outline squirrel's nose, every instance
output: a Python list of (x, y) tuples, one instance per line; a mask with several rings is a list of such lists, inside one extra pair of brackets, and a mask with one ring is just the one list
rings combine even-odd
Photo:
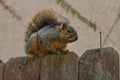
[(77, 38), (79, 37), (75, 37), (75, 40), (79, 39)]
[(78, 38), (78, 35), (76, 34), (75, 40), (79, 39)]

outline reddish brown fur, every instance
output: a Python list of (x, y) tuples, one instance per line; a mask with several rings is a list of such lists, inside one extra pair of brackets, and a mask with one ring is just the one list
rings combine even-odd
[(48, 49), (50, 51), (53, 53), (57, 53), (58, 51), (63, 52), (61, 51), (65, 51), (65, 50), (67, 43), (63, 43), (59, 41), (61, 40), (56, 40), (52, 42)]
[(58, 40), (52, 42), (50, 46), (48, 48), (45, 46), (39, 43), (38, 39), (36, 37), (32, 43), (34, 44), (31, 45), (31, 49), (29, 54), (28, 55), (29, 58), (32, 59), (33, 59), (38, 55), (41, 57), (45, 57), (47, 53), (51, 52), (52, 53), (57, 53), (59, 51), (60, 52), (64, 52), (66, 47), (66, 43), (62, 43)]

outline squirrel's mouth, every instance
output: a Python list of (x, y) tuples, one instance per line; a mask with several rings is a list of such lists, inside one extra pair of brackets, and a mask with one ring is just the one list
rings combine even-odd
[(69, 40), (69, 42), (73, 42), (77, 40), (78, 38), (78, 36), (73, 36), (75, 37), (71, 37)]

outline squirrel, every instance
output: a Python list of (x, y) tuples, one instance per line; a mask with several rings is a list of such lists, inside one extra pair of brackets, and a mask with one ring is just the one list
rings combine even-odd
[(34, 59), (37, 56), (42, 57), (42, 58), (46, 56), (47, 54), (52, 53), (66, 52), (66, 45), (69, 43), (76, 41), (78, 38), (77, 32), (76, 31), (73, 27), (69, 25), (69, 21), (67, 19), (60, 15), (55, 12), (56, 11), (50, 10), (45, 10), (41, 12), (36, 15), (29, 24), (26, 31), (25, 40), (26, 43), (25, 48), (26, 53), (30, 59)]

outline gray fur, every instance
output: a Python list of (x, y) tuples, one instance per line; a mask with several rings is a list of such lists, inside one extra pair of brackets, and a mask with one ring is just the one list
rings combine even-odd
[(35, 39), (37, 37), (37, 33), (33, 33), (28, 40), (25, 46), (25, 52), (28, 54), (30, 51), (32, 43)]
[(47, 26), (42, 29), (38, 31), (38, 34), (41, 39), (42, 44), (48, 47), (49, 47), (49, 46), (51, 43), (53, 41), (57, 39), (58, 39), (59, 35), (59, 31), (57, 26), (55, 27), (51, 27)]

